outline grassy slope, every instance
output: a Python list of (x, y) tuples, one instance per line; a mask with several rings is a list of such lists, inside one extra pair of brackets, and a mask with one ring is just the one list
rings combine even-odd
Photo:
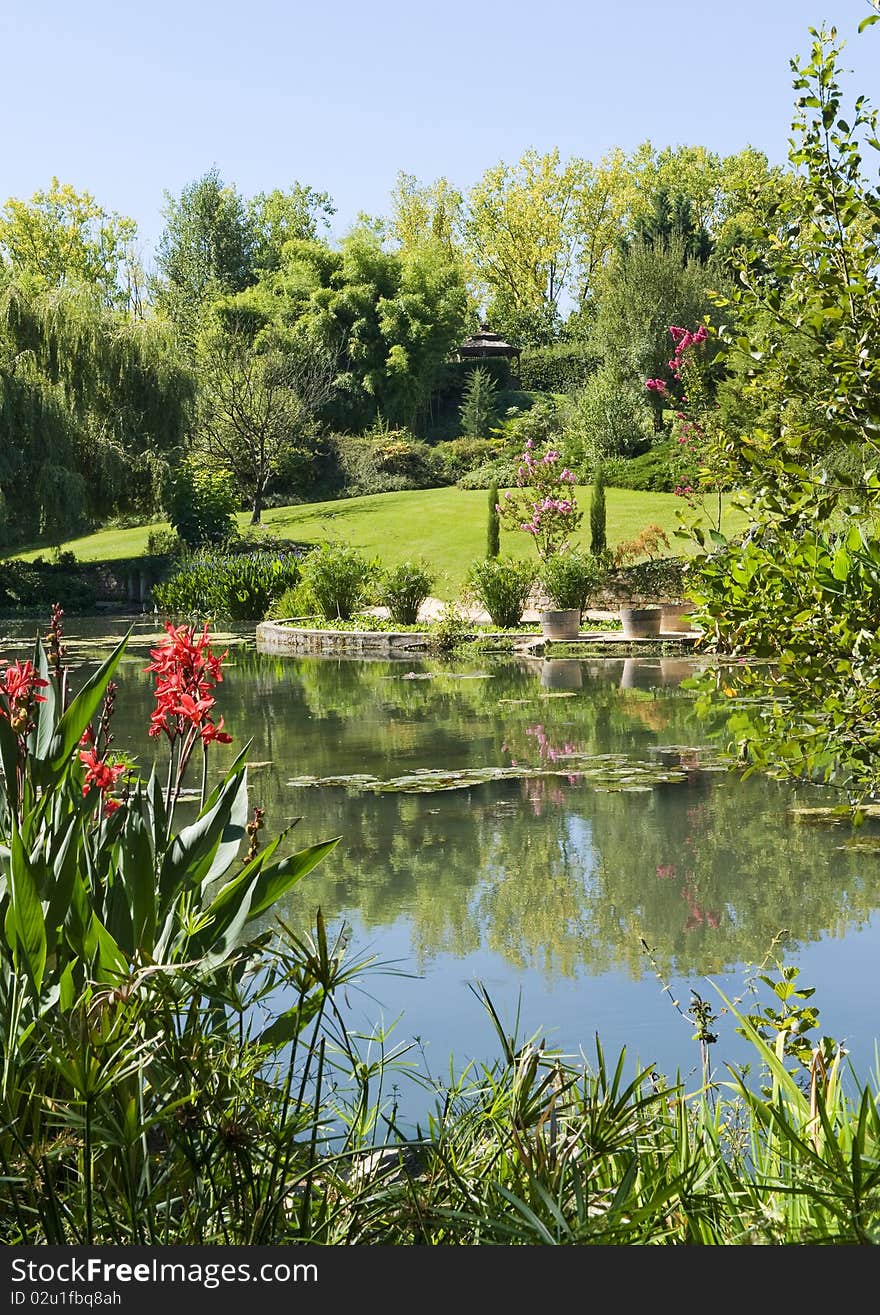
[[(334, 539), (356, 545), (388, 566), (413, 556), (424, 556), (439, 574), (435, 592), (441, 598), (455, 597), (471, 561), (485, 553), (487, 493), (452, 487), (387, 494), (271, 509), (263, 517), (266, 528), (271, 534), (311, 544)], [(672, 553), (688, 552), (688, 545), (671, 537), (680, 512), (689, 510), (675, 495), (610, 489), (606, 491), (609, 546), (634, 537), (649, 524), (659, 524), (670, 537)], [(62, 544), (83, 561), (112, 560), (144, 552), (149, 530), (168, 526), (160, 523), (127, 529), (110, 529)], [(501, 531), (501, 553), (522, 557), (535, 555), (530, 538), (521, 532)], [(727, 511), (724, 528), (729, 531), (739, 528), (741, 515)], [(577, 489), (579, 505), (588, 512), (590, 488)], [(585, 547), (589, 543), (588, 517), (585, 513), (579, 535)], [(238, 518), (242, 530), (248, 524), (248, 515), (242, 512)], [(36, 550), (20, 556), (34, 557)]]

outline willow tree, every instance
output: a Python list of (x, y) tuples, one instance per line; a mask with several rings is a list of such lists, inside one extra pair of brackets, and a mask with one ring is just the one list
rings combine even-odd
[[(189, 425), (193, 396), (193, 379), (174, 357), (166, 328), (154, 320), (145, 321), (108, 310), (93, 293), (82, 289), (33, 294), (13, 280), (0, 295), (0, 488), (5, 502), (7, 543), (42, 535), (61, 537), (74, 528), (122, 512), (154, 513), (160, 506), (167, 472), (178, 457)], [(22, 500), (22, 471), (31, 473), (24, 490), (31, 505)]]

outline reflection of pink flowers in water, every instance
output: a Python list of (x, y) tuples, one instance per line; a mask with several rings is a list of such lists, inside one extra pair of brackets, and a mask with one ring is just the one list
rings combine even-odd
[(672, 864), (662, 864), (657, 866), (656, 873), (657, 877), (662, 880), (666, 880), (675, 876), (676, 872), (676, 867)]
[(535, 740), (539, 755), (542, 761), (554, 763), (561, 758), (566, 757), (578, 752), (578, 745), (573, 742), (566, 741), (561, 747), (553, 744), (547, 735), (543, 726), (539, 724), (525, 728), (525, 734)]
[(703, 909), (699, 903), (693, 883), (693, 876), (688, 876), (682, 889), (682, 895), (688, 907), (689, 915), (684, 926), (684, 931), (690, 931), (704, 924), (707, 928), (717, 929), (720, 924), (720, 915), (713, 911)]
[(551, 804), (557, 806), (562, 805), (565, 801), (565, 794), (560, 785), (545, 779), (540, 778), (523, 781), (523, 793), (530, 806), (535, 817), (541, 817), (545, 805)]

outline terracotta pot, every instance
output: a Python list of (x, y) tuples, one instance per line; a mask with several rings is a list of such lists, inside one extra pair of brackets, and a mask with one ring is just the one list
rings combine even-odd
[(579, 609), (563, 609), (559, 610), (546, 610), (541, 612), (540, 617), (542, 631), (544, 638), (552, 640), (564, 640), (577, 639), (579, 633), (581, 614)]
[(656, 637), (660, 634), (662, 610), (659, 606), (649, 606), (645, 607), (620, 607), (620, 617), (623, 629), (623, 637), (628, 639)]
[(672, 633), (688, 633), (691, 629), (689, 618), (690, 614), (695, 610), (694, 604), (686, 602), (676, 603), (671, 602), (662, 604), (661, 613), (661, 632)]
[(578, 689), (582, 687), (583, 677), (581, 662), (576, 659), (545, 659), (541, 668), (541, 683), (543, 687), (553, 689)]

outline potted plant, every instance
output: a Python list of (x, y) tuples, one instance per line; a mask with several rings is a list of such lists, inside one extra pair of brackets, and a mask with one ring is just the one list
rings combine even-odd
[(657, 637), (661, 632), (662, 606), (656, 605), (641, 605), (639, 606), (623, 606), (619, 609), (624, 638), (628, 639)]
[(695, 605), (687, 600), (674, 600), (662, 602), (661, 631), (668, 633), (688, 633), (692, 628), (688, 618), (695, 609)]
[(543, 562), (539, 574), (539, 580), (551, 606), (541, 612), (541, 626), (545, 638), (562, 640), (578, 638), (581, 616), (590, 595), (598, 583), (600, 574), (598, 565), (594, 556), (575, 550), (555, 552)]

